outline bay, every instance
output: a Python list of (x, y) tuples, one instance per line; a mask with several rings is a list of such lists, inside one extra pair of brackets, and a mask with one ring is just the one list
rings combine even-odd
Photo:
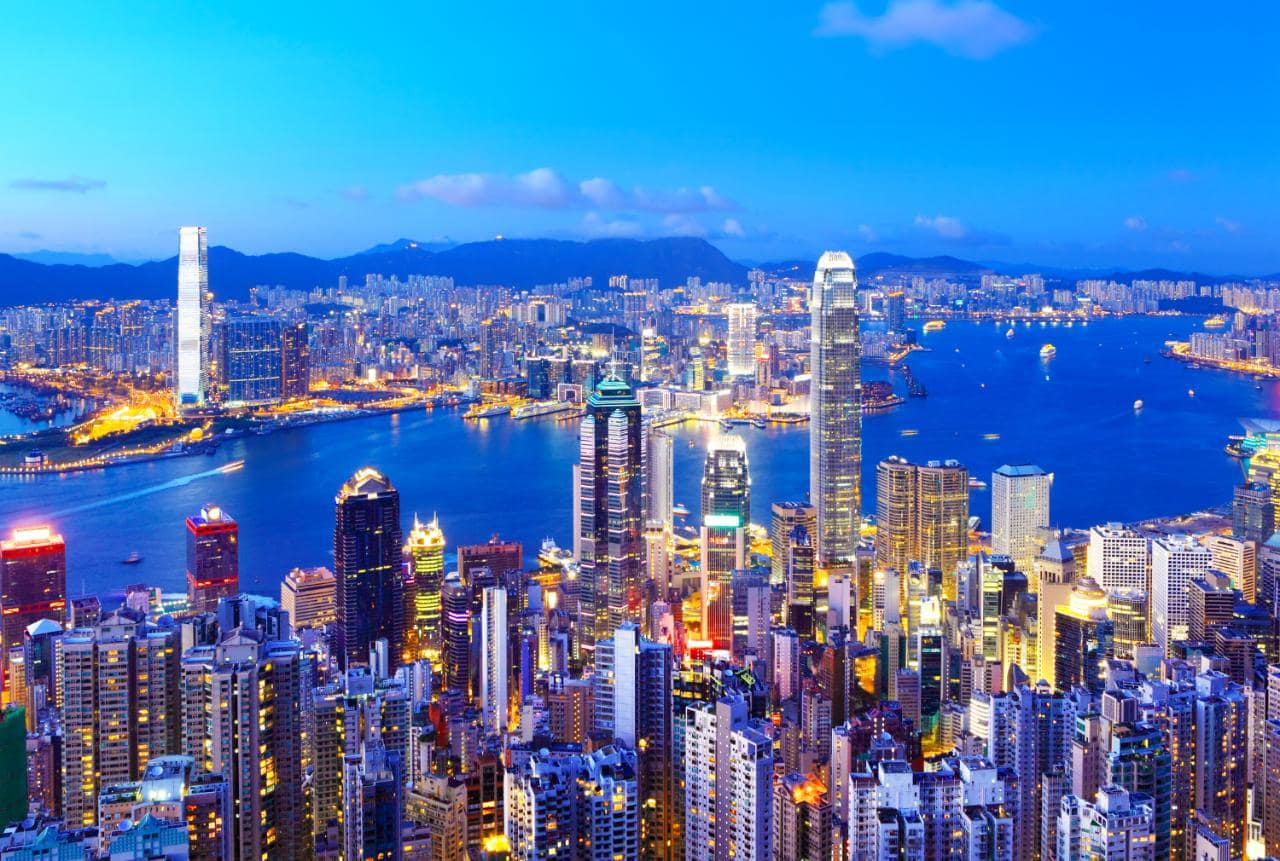
[[(547, 535), (571, 547), (571, 467), (577, 456), (576, 423), (544, 418), (518, 422), (505, 417), (470, 424), (453, 411), (421, 411), (320, 425), (227, 442), (215, 454), (157, 461), (63, 476), (0, 479), (0, 530), (47, 521), (67, 538), (69, 587), (73, 594), (113, 591), (138, 581), (172, 590), (184, 589), (185, 519), (209, 501), (220, 505), (240, 521), (242, 585), (247, 591), (276, 595), (281, 577), (293, 566), (332, 565), (333, 497), (345, 479), (364, 464), (381, 468), (401, 491), (404, 526), (437, 512), (450, 547), (499, 535), (523, 542), (529, 560)], [(986, 482), (999, 464), (1035, 462), (1055, 474), (1051, 515), (1057, 525), (1083, 527), (1110, 520), (1130, 521), (1224, 504), (1240, 477), (1240, 465), (1222, 452), (1228, 434), (1240, 432), (1240, 417), (1280, 417), (1280, 383), (1185, 366), (1158, 356), (1165, 339), (1186, 337), (1199, 320), (1150, 317), (1098, 320), (1085, 327), (1016, 325), (1012, 339), (993, 323), (954, 322), (921, 338), (929, 349), (908, 360), (929, 396), (864, 420), (863, 509), (873, 513), (875, 463), (894, 453), (916, 461), (956, 458)], [(752, 476), (753, 520), (765, 524), (770, 501), (805, 498), (808, 487), (808, 428), (803, 426), (737, 430), (747, 441)], [(676, 498), (697, 518), (702, 457), (718, 426), (691, 423), (670, 430), (675, 436)], [(989, 492), (972, 494), (972, 514), (989, 519)], [(904, 392), (899, 376), (868, 366), (866, 379), (889, 378)], [(137, 567), (119, 564), (133, 550), (145, 557)], [(1040, 345), (1053, 342), (1056, 357), (1041, 361)], [(242, 458), (243, 469), (222, 473), (218, 467)]]

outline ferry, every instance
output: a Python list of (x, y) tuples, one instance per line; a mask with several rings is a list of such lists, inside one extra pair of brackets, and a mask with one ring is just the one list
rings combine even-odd
[(129, 565), (136, 565), (142, 562), (143, 558), (139, 552), (135, 550), (128, 555), (125, 559), (121, 560), (122, 564)]
[(1000, 439), (1000, 434), (996, 433), (987, 433), (982, 436), (982, 439), (986, 441), (995, 441)]
[(1138, 399), (1133, 402), (1133, 411), (1137, 412), (1141, 411), (1144, 407), (1144, 403), (1142, 399)]
[(900, 437), (913, 437), (919, 434), (919, 430), (915, 429), (905, 429), (900, 431)]
[(672, 507), (672, 512), (673, 516), (682, 518), (689, 516), (689, 511), (687, 507), (680, 503), (675, 503)]
[(923, 332), (931, 332), (943, 330), (945, 327), (945, 322), (941, 320), (932, 320), (925, 323), (923, 327)]
[(968, 486), (970, 490), (977, 491), (982, 491), (986, 490), (988, 486), (986, 482), (974, 476), (970, 476), (968, 480)]
[(1224, 328), (1227, 323), (1226, 317), (1221, 315), (1216, 315), (1206, 319), (1203, 324), (1203, 327), (1207, 329), (1217, 329)]
[(503, 402), (498, 402), (487, 405), (475, 404), (464, 414), (463, 418), (471, 420), (510, 414), (511, 410), (510, 404)]
[(573, 407), (571, 403), (557, 401), (543, 401), (523, 404), (510, 410), (513, 419), (520, 420), (567, 411)]
[(1005, 332), (1005, 336), (1007, 339), (1011, 339), (1015, 337), (1015, 330), (1011, 327)]
[(1056, 347), (1051, 344), (1045, 344), (1041, 347), (1039, 355), (1043, 359), (1051, 358), (1056, 355)]
[(541, 563), (548, 567), (562, 567), (573, 559), (573, 552), (559, 548), (554, 538), (546, 537), (542, 542), (538, 558)]

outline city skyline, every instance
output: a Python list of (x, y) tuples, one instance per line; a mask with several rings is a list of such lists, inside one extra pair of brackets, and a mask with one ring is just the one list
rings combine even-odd
[[(168, 256), (169, 224), (206, 223), (224, 243), (249, 253), (290, 250), (333, 258), (405, 235), (423, 241), (448, 238), (703, 235), (740, 260), (813, 257), (826, 246), (1094, 268), (1163, 266), (1249, 275), (1278, 271), (1276, 217), (1265, 192), (1277, 175), (1266, 144), (1276, 130), (1274, 113), (1261, 108), (1277, 80), (1263, 41), (1277, 14), (1268, 8), (1207, 17), (1177, 6), (1156, 16), (1089, 3), (1048, 9), (1019, 3), (895, 0), (885, 3), (812, 3), (726, 15), (713, 7), (680, 11), (681, 28), (665, 27), (672, 10), (617, 11), (598, 17), (502, 7), (508, 25), (467, 50), (446, 35), (484, 26), (470, 10), (401, 10), (395, 29), (381, 18), (342, 20), (324, 9), (309, 17), (303, 40), (289, 38), (299, 16), (280, 10), (204, 10), (161, 25), (140, 15), (106, 16), (89, 6), (54, 30), (19, 9), (4, 41), (4, 96), (18, 117), (58, 103), (61, 110), (9, 139), (8, 176), (0, 176), (0, 250), (105, 252), (126, 260)], [(199, 68), (202, 135), (179, 142), (169, 132), (139, 133)], [(738, 61), (749, 44), (763, 57), (803, 54), (806, 64)], [(604, 77), (586, 73), (604, 45), (615, 58)], [(828, 134), (793, 134), (817, 116)], [(417, 59), (411, 71), (397, 59), (411, 49)], [(1107, 62), (1084, 62), (1081, 44)], [(96, 128), (92, 141), (77, 132), (84, 122)]]

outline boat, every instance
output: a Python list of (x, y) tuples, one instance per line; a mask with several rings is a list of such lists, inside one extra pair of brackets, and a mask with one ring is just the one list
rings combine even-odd
[(539, 561), (548, 567), (562, 567), (573, 559), (573, 553), (568, 550), (560, 549), (553, 538), (547, 537), (542, 542), (538, 557)]
[(463, 416), (464, 419), (472, 420), (510, 414), (511, 410), (510, 404), (503, 402), (499, 402), (486, 405), (476, 403)]
[(1189, 389), (1188, 392), (1188, 396), (1190, 397), (1194, 397), (1195, 395), (1195, 390), (1193, 389)]
[(522, 420), (569, 410), (573, 405), (567, 402), (555, 401), (542, 401), (523, 404), (510, 410), (513, 419)]
[(1015, 331), (1011, 326), (1005, 333), (1005, 337), (1008, 339), (1012, 339), (1015, 335)]
[(1042, 359), (1046, 359), (1054, 357), (1056, 354), (1056, 347), (1051, 344), (1044, 344), (1041, 348), (1039, 354)]
[(1203, 322), (1203, 327), (1207, 329), (1217, 329), (1224, 328), (1227, 323), (1226, 317), (1221, 315), (1216, 315), (1208, 318)]
[(126, 558), (122, 560), (122, 564), (129, 565), (136, 565), (142, 562), (143, 558), (139, 552), (135, 550), (129, 554)]
[(760, 418), (752, 419), (752, 425), (757, 429), (766, 429), (766, 423), (764, 419)]
[(674, 517), (686, 517), (690, 514), (688, 508), (679, 503), (675, 503), (672, 507), (672, 513)]
[(982, 436), (983, 440), (990, 441), (995, 441), (1000, 439), (1000, 433), (987, 433)]
[(924, 324), (923, 329), (924, 332), (933, 332), (943, 330), (946, 325), (944, 321), (940, 320), (930, 320)]
[(1133, 402), (1133, 408), (1135, 412), (1143, 410), (1144, 404), (1143, 399), (1138, 399)]
[(987, 483), (980, 479), (974, 476), (970, 476), (968, 480), (968, 486), (970, 490), (982, 491), (987, 489)]
[(900, 431), (900, 437), (913, 437), (919, 434), (919, 430), (915, 429), (905, 429)]

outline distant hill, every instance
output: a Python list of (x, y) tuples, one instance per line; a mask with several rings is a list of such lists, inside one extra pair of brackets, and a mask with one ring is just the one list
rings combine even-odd
[[(254, 285), (282, 285), (298, 290), (334, 286), (343, 274), (354, 284), (371, 273), (404, 278), (412, 274), (451, 276), (461, 285), (499, 285), (528, 288), (588, 275), (600, 286), (612, 275), (625, 274), (635, 278), (657, 278), (664, 288), (680, 285), (691, 275), (710, 281), (745, 284), (748, 267), (725, 256), (719, 249), (700, 238), (674, 237), (644, 241), (629, 239), (600, 239), (587, 242), (545, 239), (503, 239), (452, 245), (447, 239), (423, 242), (403, 238), (347, 257), (327, 260), (294, 253), (247, 255), (220, 245), (209, 250), (210, 287), (220, 299), (244, 299)], [(0, 254), (0, 305), (106, 298), (167, 298), (175, 295), (177, 257), (132, 265), (91, 257), (39, 252), (24, 256)], [(856, 259), (859, 276), (867, 280), (879, 275), (907, 275), (972, 277), (991, 270), (1015, 275), (1033, 271), (1068, 282), (1078, 278), (1182, 280), (1213, 283), (1244, 278), (1160, 269), (1130, 271), (1071, 269), (970, 261), (950, 256), (915, 258), (876, 251)], [(815, 259), (792, 259), (762, 263), (758, 267), (775, 276), (810, 280)]]
[(39, 250), (32, 252), (23, 253), (12, 255), (20, 259), (45, 265), (60, 264), (82, 265), (93, 267), (103, 266), (121, 262), (109, 255), (100, 253), (82, 253)]
[[(326, 260), (293, 253), (279, 253), (251, 256), (220, 245), (209, 249), (210, 289), (221, 299), (244, 299), (254, 285), (282, 285), (295, 289), (335, 286), (341, 274), (354, 282), (371, 273), (404, 278), (411, 274), (450, 276), (463, 285), (491, 284), (527, 288), (590, 275), (596, 284), (606, 283), (611, 275), (624, 274), (638, 278), (657, 278), (665, 287), (683, 283), (689, 275), (705, 280), (745, 283), (747, 268), (727, 258), (718, 248), (699, 238), (673, 237), (653, 240), (603, 239), (586, 242), (543, 239), (506, 239), (462, 244), (436, 252), (419, 243), (401, 241), (344, 258)], [(176, 292), (177, 257), (137, 265), (115, 264), (98, 267), (62, 264), (44, 265), (0, 253), (0, 305), (102, 298), (167, 298)]]

